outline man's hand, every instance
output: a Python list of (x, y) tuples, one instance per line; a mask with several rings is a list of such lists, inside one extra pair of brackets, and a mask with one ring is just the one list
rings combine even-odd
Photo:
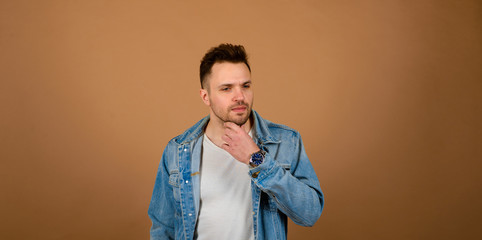
[(225, 141), (221, 147), (232, 155), (237, 160), (246, 164), (249, 164), (249, 161), (252, 154), (260, 150), (258, 146), (254, 142), (250, 136), (243, 129), (243, 128), (231, 122), (226, 122), (224, 125), (225, 129), (225, 133), (222, 137), (223, 141)]

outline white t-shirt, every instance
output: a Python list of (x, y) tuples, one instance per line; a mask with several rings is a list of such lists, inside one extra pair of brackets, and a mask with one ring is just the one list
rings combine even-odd
[(251, 183), (251, 179), (248, 173), (249, 169), (248, 165), (240, 162), (234, 158), (225, 150), (217, 146), (204, 134), (200, 178), (200, 209), (197, 226), (197, 240), (225, 239), (234, 240), (254, 240), (253, 223)]

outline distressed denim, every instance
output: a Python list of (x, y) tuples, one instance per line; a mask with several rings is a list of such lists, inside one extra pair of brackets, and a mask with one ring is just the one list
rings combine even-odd
[[(252, 113), (254, 121), (255, 133), (253, 138), (257, 145), (267, 153), (263, 163), (247, 172), (251, 177), (254, 237), (258, 240), (286, 239), (287, 231), (287, 217), (297, 224), (303, 226), (312, 226), (320, 217), (324, 203), (323, 195), (315, 172), (307, 156), (299, 133), (291, 128), (262, 119), (254, 109)], [(209, 120), (207, 116), (180, 135), (169, 141), (163, 153), (158, 170), (148, 214), (152, 222), (151, 233), (151, 239), (196, 239), (195, 231), (200, 202), (200, 167), (203, 131)]]

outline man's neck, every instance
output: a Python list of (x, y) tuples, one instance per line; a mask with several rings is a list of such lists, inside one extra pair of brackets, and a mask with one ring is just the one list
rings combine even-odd
[[(225, 129), (224, 124), (225, 122), (215, 116), (214, 118), (212, 113), (209, 115), (211, 116), (209, 121), (205, 129), (205, 133), (208, 138), (216, 145), (220, 148), (224, 142), (222, 139), (222, 137), (224, 134)], [(245, 124), (241, 126), (247, 133), (251, 130), (252, 122), (252, 115)]]

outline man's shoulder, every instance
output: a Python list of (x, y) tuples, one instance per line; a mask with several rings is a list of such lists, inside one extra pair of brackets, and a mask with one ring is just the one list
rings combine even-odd
[(274, 141), (278, 141), (285, 138), (285, 137), (296, 138), (300, 138), (300, 135), (298, 131), (286, 125), (273, 122), (269, 120), (263, 118), (258, 114), (256, 114), (258, 121), (257, 121), (259, 125), (256, 130), (261, 132), (259, 136), (263, 136), (267, 138), (269, 138)]
[(266, 125), (270, 131), (274, 132), (287, 133), (298, 134), (300, 133), (296, 130), (286, 125), (272, 122), (273, 121), (265, 120), (264, 120)]
[(209, 116), (203, 118), (190, 127), (180, 134), (174, 137), (168, 142), (168, 146), (171, 145), (181, 145), (189, 142), (194, 140), (198, 138), (203, 134), (205, 125), (206, 125), (209, 119)]

